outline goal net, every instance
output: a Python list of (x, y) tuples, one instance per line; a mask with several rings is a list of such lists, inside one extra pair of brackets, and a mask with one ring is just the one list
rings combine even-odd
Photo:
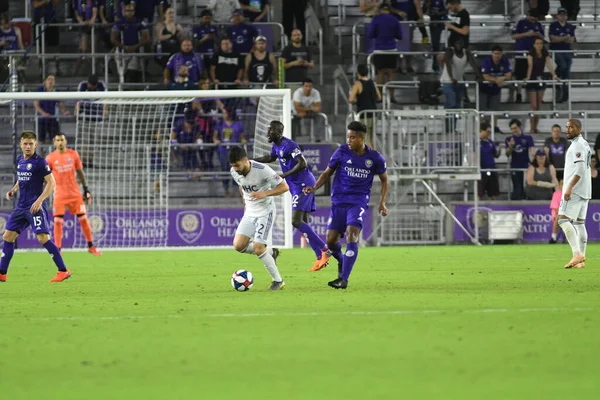
[[(0, 102), (4, 96), (16, 101), (26, 101), (54, 99), (77, 104), (73, 132), (66, 132), (69, 142), (68, 146), (79, 152), (93, 200), (88, 207), (88, 214), (97, 246), (104, 248), (151, 248), (173, 246), (213, 246), (209, 224), (221, 215), (236, 226), (243, 208), (241, 199), (218, 199), (224, 196), (220, 187), (206, 189), (212, 193), (194, 193), (199, 188), (193, 184), (201, 180), (220, 182), (229, 178), (220, 149), (210, 140), (212, 132), (203, 140), (197, 138), (183, 145), (173, 136), (174, 127), (181, 125), (193, 115), (204, 115), (207, 103), (217, 104), (230, 113), (240, 114), (249, 158), (266, 154), (271, 151), (266, 135), (269, 122), (275, 119), (284, 123), (286, 136), (291, 136), (289, 90), (208, 90), (192, 91), (12, 93), (0, 94)], [(277, 217), (273, 231), (273, 245), (277, 247), (292, 247), (291, 200), (288, 194), (276, 197)], [(192, 154), (193, 160), (184, 160), (184, 168), (188, 167), (187, 202), (184, 206), (174, 203), (171, 191), (174, 183), (181, 175), (181, 153)], [(86, 241), (79, 229), (72, 229), (73, 241), (65, 241), (66, 247), (85, 248)], [(215, 245), (230, 245), (236, 227), (230, 226), (224, 235), (229, 236)], [(199, 197), (217, 198), (217, 202), (204, 200), (202, 204), (216, 203), (216, 209), (204, 210), (200, 205)], [(215, 159), (207, 161), (215, 168), (205, 168), (203, 157), (208, 153)], [(219, 121), (223, 112), (212, 110), (211, 120)], [(61, 120), (61, 130), (66, 125)], [(232, 145), (239, 139), (231, 139)], [(240, 214), (237, 218), (226, 217)], [(214, 129), (218, 124), (206, 129)]]

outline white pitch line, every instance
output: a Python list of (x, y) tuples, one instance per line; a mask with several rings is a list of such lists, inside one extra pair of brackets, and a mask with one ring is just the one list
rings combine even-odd
[[(28, 321), (102, 321), (125, 320), (148, 319), (198, 319), (205, 318), (209, 319), (216, 318), (255, 318), (278, 317), (317, 317), (340, 316), (377, 316), (410, 315), (442, 314), (477, 313), (485, 314), (494, 313), (539, 313), (562, 312), (579, 312), (594, 311), (594, 308), (585, 308), (581, 307), (573, 308), (565, 308), (553, 307), (551, 308), (531, 308), (509, 309), (502, 308), (494, 309), (448, 310), (433, 309), (427, 310), (399, 310), (377, 311), (356, 311), (324, 312), (307, 312), (239, 313), (203, 314), (196, 314), (192, 315), (182, 314), (152, 315), (124, 316), (83, 316), (61, 317), (45, 317), (21, 318)], [(4, 318), (15, 318), (6, 315)]]

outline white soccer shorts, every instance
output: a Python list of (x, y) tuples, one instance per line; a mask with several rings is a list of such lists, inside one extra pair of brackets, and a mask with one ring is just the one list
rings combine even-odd
[(236, 230), (236, 235), (240, 234), (254, 239), (254, 242), (264, 244), (268, 246), (272, 246), (272, 232), (276, 214), (274, 209), (267, 215), (259, 217), (254, 217), (244, 216)]
[(569, 200), (562, 199), (559, 208), (559, 215), (563, 215), (567, 217), (572, 220), (585, 220), (588, 208), (589, 200), (573, 194)]

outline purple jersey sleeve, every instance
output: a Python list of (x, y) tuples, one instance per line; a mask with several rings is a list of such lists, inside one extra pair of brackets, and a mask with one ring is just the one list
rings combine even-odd
[(276, 147), (275, 149), (276, 145), (274, 144), (273, 143), (270, 154), (271, 157), (276, 157), (277, 159)]
[(379, 152), (378, 155), (374, 163), (374, 172), (377, 176), (378, 175), (385, 173), (387, 168), (385, 158)]
[(328, 168), (335, 169), (340, 165), (340, 162), (342, 154), (341, 149), (341, 145), (334, 153), (331, 157), (328, 163)]

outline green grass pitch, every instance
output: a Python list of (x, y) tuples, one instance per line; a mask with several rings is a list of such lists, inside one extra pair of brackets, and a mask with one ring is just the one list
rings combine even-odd
[[(258, 258), (229, 251), (107, 252), (99, 259), (85, 253), (65, 253), (65, 259), (74, 276), (62, 284), (48, 284), (55, 271), (48, 254), (15, 252), (7, 283), (0, 285), (2, 312), (0, 319), (0, 399), (30, 399), (342, 399), (599, 399), (600, 317), (600, 245), (589, 246), (587, 268), (580, 270), (563, 270), (571, 254), (567, 245), (526, 246), (361, 248), (348, 291), (336, 291), (325, 286), (336, 274), (335, 264), (318, 273), (306, 272), (315, 255), (308, 249), (286, 250), (280, 256), (279, 265), (288, 287), (281, 292), (268, 292), (269, 278)], [(254, 272), (255, 284), (249, 293), (234, 292), (230, 284), (230, 275), (240, 267)]]

